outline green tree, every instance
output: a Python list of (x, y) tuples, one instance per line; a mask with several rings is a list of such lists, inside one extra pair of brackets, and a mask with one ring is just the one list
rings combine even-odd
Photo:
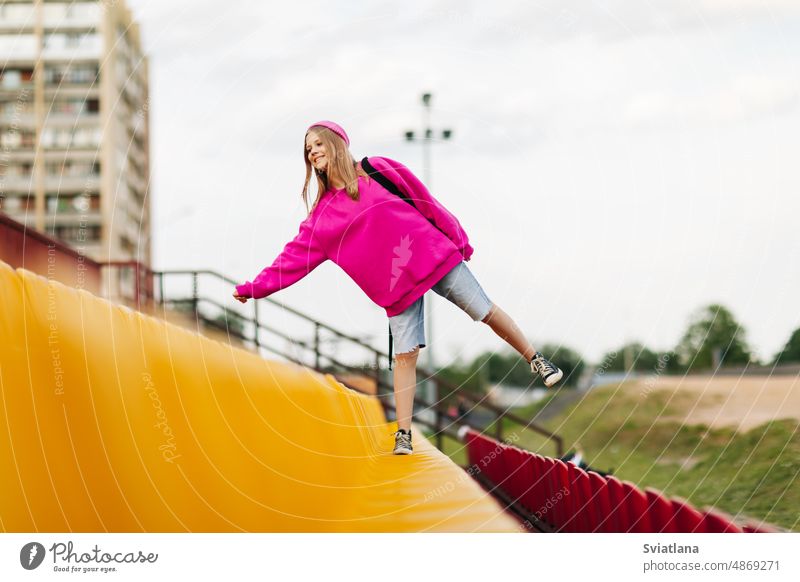
[(745, 330), (736, 320), (731, 312), (721, 304), (711, 304), (697, 310), (692, 316), (687, 329), (675, 350), (679, 357), (680, 362), (688, 371), (709, 370), (724, 364), (747, 364), (751, 362), (751, 351), (745, 340)]
[(789, 339), (781, 351), (776, 354), (773, 360), (772, 364), (775, 365), (781, 364), (796, 363), (800, 362), (800, 328), (797, 328), (791, 335)]
[[(485, 393), (487, 388), (486, 378), (480, 366), (480, 356), (471, 362), (464, 362), (460, 359), (446, 367), (440, 369), (439, 375), (443, 378), (456, 386), (460, 390), (465, 390), (477, 395), (481, 395)], [(443, 394), (442, 397), (447, 396)]]
[(663, 372), (667, 374), (682, 374), (686, 372), (686, 367), (681, 363), (678, 354), (673, 350), (659, 353), (659, 361), (662, 362)]
[(598, 367), (608, 372), (621, 372), (626, 370), (626, 364), (631, 366), (632, 370), (650, 372), (658, 366), (659, 354), (649, 349), (639, 342), (632, 342), (622, 346), (616, 350), (606, 353)]
[[(484, 352), (466, 364), (460, 361), (440, 370), (440, 374), (448, 380), (465, 389), (477, 394), (485, 394), (490, 384), (501, 383), (514, 386), (527, 387), (543, 384), (532, 374), (530, 366), (516, 351), (506, 349), (499, 352)], [(537, 347), (544, 355), (564, 371), (563, 386), (575, 386), (585, 364), (580, 353), (565, 346), (553, 344), (544, 344)]]

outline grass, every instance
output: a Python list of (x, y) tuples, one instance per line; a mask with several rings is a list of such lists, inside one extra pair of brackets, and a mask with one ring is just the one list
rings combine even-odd
[[(669, 496), (683, 497), (697, 507), (711, 505), (733, 515), (742, 514), (800, 532), (800, 424), (794, 419), (774, 420), (744, 432), (728, 428), (710, 428), (704, 425), (687, 425), (662, 418), (681, 414), (696, 401), (692, 396), (662, 390), (644, 393), (614, 386), (591, 390), (579, 401), (542, 425), (563, 437), (565, 452), (579, 445), (591, 467), (606, 471), (610, 469), (620, 479), (631, 481), (641, 488), (654, 487)], [(554, 446), (543, 437), (506, 421), (503, 434), (520, 447), (549, 456), (555, 456)], [(445, 453), (462, 465), (466, 464), (466, 456), (460, 444), (445, 438)], [(549, 399), (514, 412), (528, 420), (548, 405)]]

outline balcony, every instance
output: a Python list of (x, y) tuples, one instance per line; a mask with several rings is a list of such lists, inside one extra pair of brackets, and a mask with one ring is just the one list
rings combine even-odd
[(13, 112), (0, 111), (0, 128), (9, 128), (13, 127), (18, 130), (23, 129), (32, 130), (36, 124), (35, 114), (32, 112)]
[(83, 83), (68, 83), (65, 81), (61, 84), (55, 84), (45, 85), (44, 94), (46, 103), (50, 103), (55, 100), (61, 98), (84, 99), (99, 99), (99, 95), (100, 91), (99, 82), (92, 85), (91, 82)]
[(93, 30), (100, 25), (102, 16), (102, 9), (99, 2), (85, 2), (65, 3), (49, 3), (43, 5), (43, 25), (46, 31), (66, 31)]
[(5, 97), (4, 102), (11, 96), (18, 96), (26, 93), (32, 95), (34, 90), (33, 73), (33, 68), (20, 68), (16, 69), (10, 67), (0, 71), (0, 96)]
[[(22, 61), (26, 62), (35, 60), (38, 55), (38, 51), (39, 47), (37, 37), (33, 34), (31, 29), (27, 34), (24, 30), (19, 33), (15, 31), (11, 34), (0, 34), (0, 59), (6, 67), (15, 62)], [(1, 23), (5, 19), (0, 19)]]
[(81, 176), (59, 175), (49, 175), (45, 177), (45, 190), (64, 193), (88, 192), (86, 193), (98, 192), (100, 188), (100, 176), (91, 174)]
[(70, 227), (74, 226), (77, 227), (83, 226), (87, 228), (97, 226), (101, 223), (101, 212), (98, 210), (91, 210), (81, 213), (71, 213), (61, 212), (54, 214), (50, 213), (46, 214), (45, 219), (46, 224), (59, 226)]
[(56, 128), (69, 128), (91, 126), (98, 126), (100, 118), (99, 113), (93, 112), (69, 113), (53, 111), (46, 114), (46, 126)]
[(34, 179), (32, 175), (7, 175), (3, 176), (0, 176), (0, 192), (22, 192), (27, 193), (33, 191), (35, 184)]
[(90, 34), (54, 33), (52, 34), (46, 34), (44, 38), (44, 46), (42, 52), (43, 57), (49, 61), (63, 60), (70, 61), (85, 59), (96, 59), (100, 57), (102, 52), (102, 38), (97, 34), (94, 33)]
[(18, 33), (33, 32), (36, 22), (35, 7), (32, 3), (28, 4), (4, 4), (6, 5), (0, 6), (0, 33)]

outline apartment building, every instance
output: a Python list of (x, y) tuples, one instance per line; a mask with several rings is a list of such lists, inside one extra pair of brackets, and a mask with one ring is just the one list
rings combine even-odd
[(62, 240), (95, 261), (136, 260), (151, 265), (151, 222), (149, 186), (149, 164), (148, 65), (142, 51), (138, 27), (123, 0), (90, 1), (0, 0), (0, 210), (21, 223)]

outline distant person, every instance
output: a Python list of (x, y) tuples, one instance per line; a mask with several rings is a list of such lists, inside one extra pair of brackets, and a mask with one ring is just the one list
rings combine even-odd
[[(412, 454), (411, 424), (416, 382), (416, 365), (419, 349), (425, 347), (423, 299), (429, 289), (453, 302), (474, 320), (486, 323), (529, 362), (533, 373), (541, 376), (546, 386), (551, 387), (562, 378), (563, 372), (532, 346), (512, 319), (490, 300), (466, 264), (473, 252), (466, 233), (456, 218), (432, 196), (420, 180), (405, 165), (385, 157), (368, 157), (357, 163), (349, 151), (350, 141), (343, 128), (329, 120), (311, 124), (305, 135), (304, 157), (306, 176), (302, 194), (308, 213), (295, 238), (285, 246), (279, 256), (252, 281), (237, 286), (233, 296), (243, 303), (249, 298), (263, 298), (297, 282), (329, 258), (344, 270), (372, 301), (386, 310), (389, 321), (390, 342), (395, 341), (396, 366), (394, 372), (394, 388), (398, 429), (395, 433), (394, 454)], [(313, 168), (319, 190), (312, 206), (308, 208), (308, 188)]]
[(467, 403), (463, 396), (458, 395), (457, 400), (457, 405), (458, 419), (467, 421), (470, 413), (470, 408)]
[(564, 456), (559, 458), (561, 461), (568, 462), (586, 471), (592, 471), (604, 477), (609, 476), (613, 474), (613, 469), (609, 469), (608, 471), (602, 471), (589, 466), (584, 459), (585, 456), (577, 442), (574, 450), (569, 452)]

